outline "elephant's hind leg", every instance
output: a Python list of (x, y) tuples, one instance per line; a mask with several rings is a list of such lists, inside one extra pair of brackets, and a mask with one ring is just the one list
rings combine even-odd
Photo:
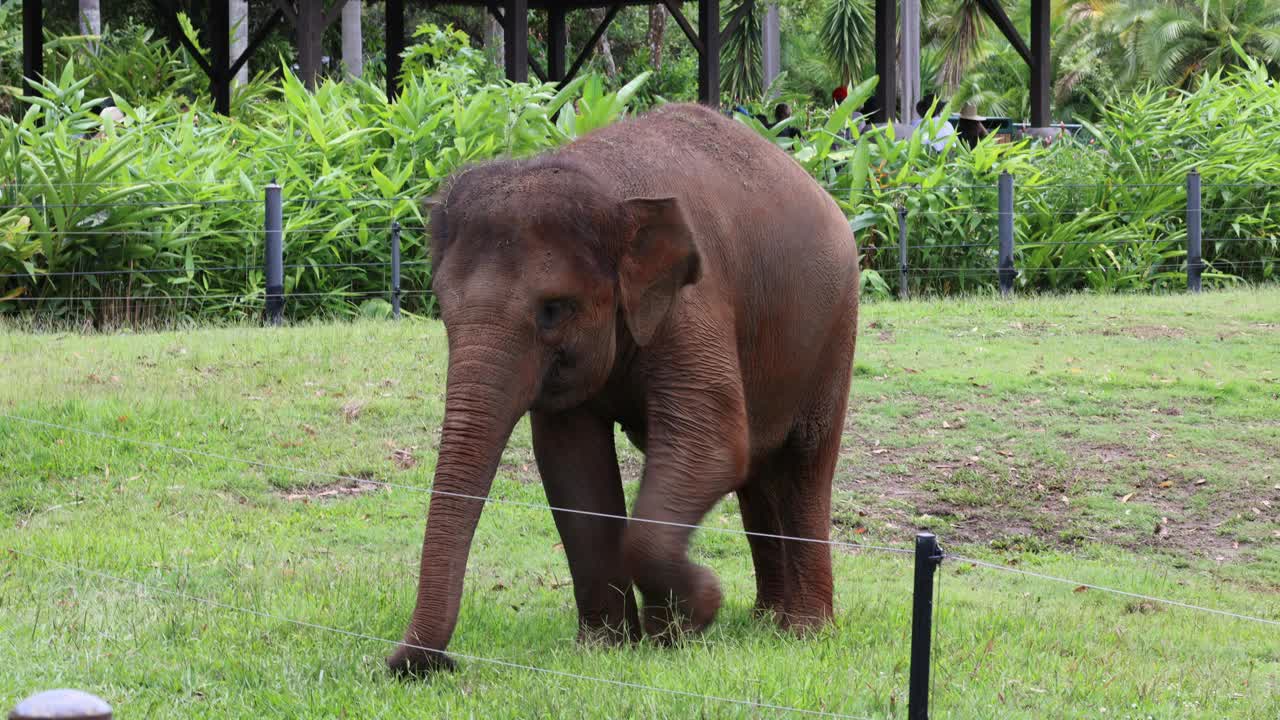
[[(532, 413), (531, 422), (536, 460), (550, 506), (582, 512), (552, 512), (567, 556), (579, 613), (579, 639), (612, 642), (639, 639), (640, 629), (638, 611), (630, 577), (624, 572), (622, 560), (622, 537), (625, 526), (626, 508), (614, 444), (612, 423), (579, 410), (561, 414)], [(613, 517), (602, 517), (587, 513), (597, 513)]]
[(783, 518), (772, 460), (766, 460), (753, 470), (746, 485), (737, 492), (744, 528), (747, 532), (754, 565), (757, 591), (754, 609), (759, 614), (775, 613), (780, 615), (786, 609), (787, 582), (786, 544), (776, 536), (784, 535)]

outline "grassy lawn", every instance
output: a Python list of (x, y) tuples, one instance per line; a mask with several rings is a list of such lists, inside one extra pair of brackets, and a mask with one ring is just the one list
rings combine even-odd
[[(35, 690), (72, 686), (102, 695), (123, 718), (609, 717), (778, 717), (787, 713), (463, 659), (460, 671), (422, 684), (391, 679), (381, 665), (411, 611), (425, 508), (438, 436), (446, 357), (442, 327), (428, 322), (370, 322), (277, 329), (231, 328), (101, 336), (0, 333), (0, 413), (222, 456), (186, 455), (147, 445), (0, 418), (0, 712)], [(1038, 572), (1280, 621), (1280, 290), (1163, 297), (1100, 297), (889, 303), (864, 306), (855, 380), (835, 500), (834, 535), (844, 541), (907, 548), (918, 528), (933, 529), (949, 551)], [(805, 641), (784, 637), (750, 615), (754, 587), (745, 537), (699, 532), (694, 553), (721, 575), (727, 604), (710, 632), (678, 648), (593, 649), (577, 645), (569, 574), (548, 511), (511, 504), (490, 504), (477, 531), (454, 649), (458, 654), (676, 691), (872, 718), (905, 718), (912, 576), (909, 556), (867, 551), (837, 550), (837, 623)], [(932, 715), (936, 718), (1275, 718), (1280, 716), (1280, 628), (1005, 573), (952, 560), (940, 576)], [(525, 422), (510, 443), (492, 495), (505, 501), (544, 503)], [(740, 529), (735, 502), (725, 501), (705, 520), (708, 525)], [(643, 459), (618, 435), (631, 491)], [(191, 601), (173, 591), (253, 610), (256, 615)], [(323, 473), (395, 483), (395, 488), (327, 477)], [(362, 638), (290, 623), (285, 619), (342, 629)]]

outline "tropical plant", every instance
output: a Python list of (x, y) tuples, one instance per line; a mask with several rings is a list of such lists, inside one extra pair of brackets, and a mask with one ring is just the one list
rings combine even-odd
[[(583, 76), (566, 86), (483, 82), (467, 67), (469, 47), (448, 29), (426, 28), (419, 35), (437, 48), (412, 53), (401, 96), (390, 104), (379, 86), (366, 81), (323, 81), (311, 92), (285, 67), (280, 68), (281, 83), (254, 101), (258, 119), (250, 124), (211, 113), (204, 100), (161, 99), (136, 103), (117, 98), (126, 119), (118, 126), (95, 112), (104, 98), (88, 91), (94, 80), (72, 61), (62, 66), (56, 80), (40, 84), (18, 120), (0, 120), (6, 142), (0, 157), (0, 192), (5, 204), (0, 227), (0, 313), (39, 310), (41, 315), (104, 325), (174, 317), (231, 318), (260, 313), (264, 293), (262, 187), (278, 182), (285, 200), (286, 287), (291, 315), (373, 313), (388, 287), (389, 233), (393, 221), (403, 225), (405, 310), (431, 312), (423, 217), (418, 202), (458, 167), (500, 155), (522, 156), (550, 147), (618, 119), (648, 76), (637, 77), (620, 92), (607, 92), (598, 76)], [(444, 61), (425, 65), (417, 60), (434, 56)]]
[(862, 75), (864, 66), (874, 39), (874, 12), (869, 0), (828, 0), (823, 10), (821, 27), (819, 33), (819, 42), (831, 64), (836, 70), (842, 85), (849, 85), (855, 77)]
[(726, 9), (724, 14), (729, 18), (740, 12), (744, 12), (742, 19), (733, 32), (728, 35), (721, 50), (722, 89), (735, 103), (760, 97), (763, 91), (762, 44), (762, 24), (764, 9), (752, 0), (734, 0)]

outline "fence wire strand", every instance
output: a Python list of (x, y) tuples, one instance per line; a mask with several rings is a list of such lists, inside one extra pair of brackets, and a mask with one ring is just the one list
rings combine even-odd
[[(191, 602), (301, 627), (394, 646), (436, 652), (431, 648), (382, 637), (282, 616), (251, 608), (247, 608), (192, 594), (179, 589), (156, 585), (64, 562), (9, 546), (8, 552), (30, 559), (156, 593), (166, 594)], [(452, 657), (508, 669), (528, 671), (563, 678), (609, 685), (617, 687), (750, 707), (766, 710), (820, 717), (839, 718), (845, 720), (872, 720), (867, 717), (705, 694), (575, 673), (463, 653), (451, 650), (446, 653)]]
[(978, 566), (1053, 582), (1070, 585), (1133, 598), (1232, 618), (1245, 621), (1280, 627), (1280, 620), (1274, 620), (1203, 606), (1196, 605), (1175, 600), (1137, 593), (1013, 567), (957, 555), (948, 555), (947, 559), (957, 562), (968, 563)]
[(896, 554), (912, 555), (914, 551), (909, 549), (751, 531), (647, 518), (640, 518), (515, 500), (474, 495), (419, 486), (394, 483), (247, 459), (223, 454), (172, 446), (156, 442), (131, 438), (0, 412), (0, 418), (32, 425), (92, 436), (112, 441), (149, 447), (166, 451), (327, 479), (366, 484), (388, 488), (413, 491), (471, 501), (497, 504), (629, 522), (634, 522), (783, 541), (827, 545), (854, 550), (875, 551)]
[[(25, 302), (30, 303), (46, 301), (72, 302), (82, 301), (138, 302), (145, 303), (214, 300), (232, 300), (237, 299), (243, 302), (260, 302), (270, 298), (264, 291), (256, 293), (214, 294), (194, 294), (165, 296), (161, 295), (105, 296), (82, 295), (70, 296), (24, 296), (8, 298), (0, 298), (0, 302)], [(355, 291), (338, 291), (323, 292), (285, 293), (280, 296), (286, 300), (297, 298), (343, 298), (352, 299), (382, 297), (388, 293), (383, 290)], [(400, 296), (425, 296), (434, 295), (432, 290), (400, 290)]]

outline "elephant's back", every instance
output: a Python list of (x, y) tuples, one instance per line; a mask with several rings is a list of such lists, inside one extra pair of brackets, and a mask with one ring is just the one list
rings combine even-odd
[(683, 204), (696, 231), (702, 253), (731, 264), (744, 256), (758, 259), (786, 259), (794, 263), (804, 257), (822, 258), (846, 266), (856, 265), (856, 250), (844, 215), (831, 197), (784, 151), (743, 124), (700, 104), (670, 104), (590, 133), (558, 151), (585, 162), (620, 198), (642, 196), (676, 196)]

